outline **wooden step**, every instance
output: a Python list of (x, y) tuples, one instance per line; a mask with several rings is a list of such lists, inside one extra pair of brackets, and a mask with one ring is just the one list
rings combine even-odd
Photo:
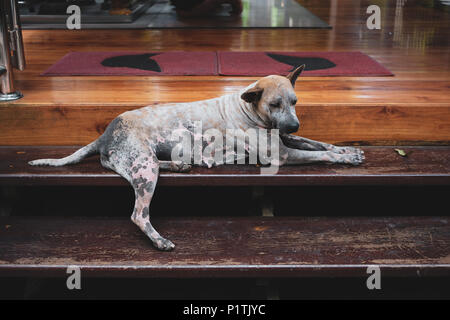
[(197, 277), (240, 277), (367, 276), (368, 265), (379, 265), (383, 276), (450, 276), (450, 221), (448, 217), (330, 218), (264, 218), (260, 217), (246, 218), (171, 218), (155, 220), (154, 224), (158, 230), (177, 245), (173, 252), (162, 252), (155, 250), (144, 234), (128, 219), (106, 218), (0, 218), (0, 276), (58, 276), (67, 277), (66, 268), (70, 265), (80, 266), (83, 276), (158, 277), (192, 278)]
[[(389, 97), (385, 97), (385, 102), (376, 102), (374, 98), (357, 104), (343, 103), (318, 103), (302, 104), (297, 106), (297, 115), (301, 123), (301, 128), (296, 134), (312, 139), (334, 144), (371, 145), (450, 145), (450, 102), (437, 103), (431, 104), (425, 99), (423, 103), (393, 103)], [(106, 102), (102, 103), (93, 99), (84, 101), (81, 105), (65, 104), (43, 105), (22, 105), (26, 100), (10, 104), (0, 104), (0, 145), (85, 145), (98, 138), (113, 119), (123, 112), (156, 103), (154, 99), (140, 104), (124, 101), (112, 104)], [(196, 92), (199, 100), (219, 96), (223, 86), (232, 86), (225, 81), (217, 83), (217, 93), (210, 93), (205, 91), (208, 86), (207, 82), (197, 82), (193, 87), (185, 81), (179, 86), (187, 86), (186, 90)], [(91, 84), (99, 91), (91, 93), (99, 98), (111, 94), (117, 84), (107, 82), (103, 85)], [(149, 90), (153, 84), (142, 83), (140, 88), (132, 87), (131, 91)], [(180, 101), (179, 97), (172, 93), (164, 101)], [(248, 80), (236, 86), (236, 91), (249, 84)], [(67, 92), (59, 92), (54, 88), (54, 93), (47, 94), (67, 96)], [(79, 99), (72, 91), (70, 102)], [(448, 86), (448, 81), (443, 84), (437, 84), (441, 89)], [(75, 83), (68, 83), (67, 87), (81, 87)], [(352, 93), (357, 96), (367, 95), (367, 92)], [(85, 93), (79, 92), (79, 97), (86, 97)], [(380, 82), (375, 82), (370, 86), (379, 86)], [(325, 96), (333, 94), (330, 92), (323, 92)], [(326, 86), (318, 81), (317, 86)], [(177, 90), (177, 95), (182, 91), (181, 87)], [(377, 90), (385, 90), (382, 85)], [(162, 86), (156, 82), (157, 87)]]
[[(281, 167), (276, 175), (261, 174), (259, 167), (242, 165), (226, 165), (210, 169), (204, 168), (194, 168), (188, 173), (182, 173), (160, 172), (159, 185), (180, 186), (214, 186), (293, 185), (450, 185), (450, 147), (399, 147), (408, 154), (404, 158), (394, 151), (394, 147), (364, 147), (366, 158), (365, 164), (356, 167), (344, 165), (329, 165), (323, 164)], [(0, 185), (127, 185), (127, 182), (115, 173), (102, 167), (97, 156), (85, 159), (79, 164), (62, 167), (32, 167), (26, 163), (31, 160), (41, 158), (57, 158), (66, 156), (75, 151), (78, 147), (38, 147), (0, 147)]]

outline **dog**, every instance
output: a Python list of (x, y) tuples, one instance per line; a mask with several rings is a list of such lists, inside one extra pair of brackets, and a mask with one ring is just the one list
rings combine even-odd
[[(192, 166), (192, 162), (173, 160), (173, 150), (179, 143), (179, 137), (174, 139), (173, 132), (177, 130), (189, 134), (191, 138), (196, 135), (193, 123), (200, 121), (202, 125), (201, 134), (213, 129), (222, 133), (231, 128), (245, 131), (249, 129), (276, 129), (278, 133), (279, 149), (278, 159), (268, 159), (278, 165), (295, 165), (320, 162), (359, 165), (364, 161), (364, 151), (351, 147), (340, 147), (289, 134), (298, 131), (300, 124), (295, 111), (297, 99), (294, 89), (295, 83), (305, 65), (298, 67), (286, 76), (273, 75), (262, 78), (240, 91), (213, 99), (187, 103), (181, 103), (142, 108), (125, 112), (113, 120), (99, 138), (71, 155), (60, 159), (44, 159), (29, 161), (30, 165), (62, 166), (76, 163), (89, 156), (99, 153), (102, 166), (117, 172), (131, 184), (135, 192), (135, 205), (131, 219), (150, 239), (155, 247), (160, 250), (171, 250), (175, 247), (173, 243), (159, 234), (150, 222), (149, 206), (156, 186), (159, 170), (166, 170), (176, 172), (187, 172)], [(207, 161), (196, 164), (209, 167), (223, 163)], [(255, 146), (247, 142), (246, 151)]]

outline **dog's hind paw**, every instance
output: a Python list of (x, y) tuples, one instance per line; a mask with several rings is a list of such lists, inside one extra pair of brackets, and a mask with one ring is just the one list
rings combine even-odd
[(192, 165), (189, 164), (181, 161), (164, 161), (160, 162), (160, 168), (161, 170), (165, 170), (173, 172), (183, 173), (188, 172), (192, 169)]
[(156, 248), (162, 251), (170, 251), (174, 249), (175, 247), (175, 245), (169, 240), (162, 237), (153, 242), (153, 243)]
[(181, 163), (178, 167), (178, 172), (185, 173), (183, 172), (188, 172), (192, 169), (192, 165), (185, 163)]

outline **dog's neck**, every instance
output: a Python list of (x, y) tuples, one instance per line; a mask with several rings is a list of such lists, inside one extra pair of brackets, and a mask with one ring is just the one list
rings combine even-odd
[(246, 122), (253, 127), (255, 127), (269, 129), (272, 127), (272, 124), (267, 121), (256, 112), (257, 108), (257, 106), (251, 103), (246, 102), (240, 98), (241, 93), (240, 95), (239, 93), (240, 105), (240, 109)]
[(256, 111), (256, 106), (250, 103), (245, 102), (241, 97), (242, 93), (246, 90), (242, 90), (242, 91), (227, 95), (218, 98), (218, 108), (223, 120), (230, 128), (239, 126), (243, 129), (254, 128), (258, 128), (271, 129), (272, 124), (262, 118)]

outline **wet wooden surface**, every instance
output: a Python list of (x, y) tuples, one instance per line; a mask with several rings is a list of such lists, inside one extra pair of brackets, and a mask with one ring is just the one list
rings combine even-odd
[(155, 227), (177, 245), (173, 252), (157, 252), (143, 233), (128, 219), (106, 218), (40, 218), (0, 218), (0, 276), (25, 275), (66, 277), (66, 266), (73, 265), (81, 267), (82, 276), (131, 276), (188, 278), (193, 277), (240, 277), (366, 276), (367, 265), (380, 265), (382, 276), (413, 276), (450, 275), (450, 221), (448, 217), (330, 218), (261, 218), (168, 218), (154, 221)]
[(15, 73), (17, 86), (24, 94), (24, 98), (14, 102), (0, 104), (0, 145), (83, 145), (98, 137), (113, 118), (124, 111), (156, 103), (185, 102), (211, 98), (239, 90), (258, 78), (252, 77), (195, 77), (190, 76), (138, 77), (43, 77), (39, 75), (70, 51), (147, 51), (154, 52), (174, 50), (197, 51), (361, 51), (375, 59), (393, 72), (396, 77), (301, 77), (296, 89), (299, 100), (297, 111), (303, 123), (298, 134), (312, 139), (335, 143), (347, 143), (360, 142), (365, 145), (420, 144), (425, 145), (450, 144), (450, 96), (448, 92), (450, 80), (449, 40), (449, 12), (425, 7), (419, 3), (394, 1), (378, 4), (382, 11), (382, 30), (370, 30), (366, 28), (367, 8), (372, 2), (347, 0), (343, 1), (299, 1), (302, 5), (332, 26), (331, 30), (305, 29), (278, 29), (130, 30), (25, 30), (23, 34), (27, 59), (27, 70)]
[[(237, 185), (379, 185), (405, 184), (410, 185), (450, 185), (450, 147), (367, 147), (363, 147), (366, 158), (365, 163), (360, 166), (336, 165), (322, 164), (281, 167), (276, 175), (261, 174), (260, 168), (253, 165), (227, 165), (209, 169), (205, 168), (194, 168), (188, 173), (181, 173), (161, 172), (158, 185), (188, 186), (214, 185), (218, 186)], [(115, 173), (102, 167), (97, 156), (85, 159), (81, 163), (62, 167), (35, 167), (27, 165), (28, 161), (40, 158), (57, 158), (66, 156), (78, 149), (74, 147), (0, 147), (0, 185), (127, 185), (127, 182)], [(399, 148), (405, 151), (408, 156), (404, 157), (395, 152), (394, 148)]]

